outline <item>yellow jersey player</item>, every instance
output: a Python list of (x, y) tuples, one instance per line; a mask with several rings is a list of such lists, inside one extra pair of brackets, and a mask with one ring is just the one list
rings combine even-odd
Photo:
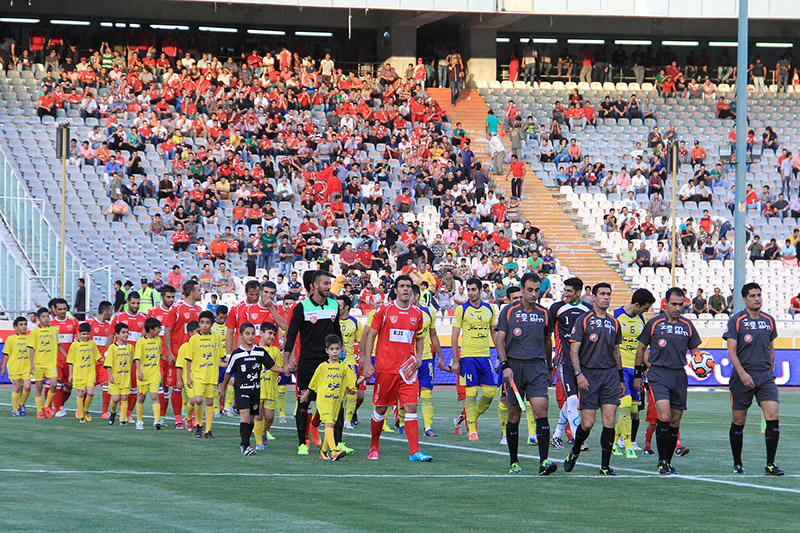
[(423, 330), (424, 346), (421, 358), (421, 365), (418, 371), (418, 377), (420, 389), (420, 403), (423, 416), (425, 429), (424, 434), (429, 437), (439, 437), (432, 427), (434, 409), (432, 399), (432, 390), (434, 386), (434, 369), (438, 355), (438, 366), (441, 371), (445, 369), (444, 360), (436, 328), (436, 313), (434, 308), (420, 305), (421, 289), (416, 285), (412, 285), (412, 304), (420, 308), (423, 318)]
[(120, 409), (120, 427), (128, 426), (127, 419), (128, 397), (130, 393), (131, 383), (131, 373), (133, 366), (134, 347), (128, 342), (129, 327), (124, 323), (117, 323), (114, 329), (115, 338), (113, 343), (107, 348), (104, 366), (108, 371), (110, 403), (108, 420), (109, 426), (115, 423), (118, 405)]
[[(633, 386), (635, 357), (638, 346), (638, 338), (645, 326), (644, 313), (648, 311), (656, 300), (650, 291), (640, 288), (634, 292), (630, 303), (615, 310), (613, 314), (619, 323), (622, 334), (622, 342), (620, 350), (624, 376), (625, 394), (620, 401), (620, 413), (616, 425), (613, 451), (614, 455), (624, 455), (628, 458), (636, 458), (635, 448), (633, 444), (639, 425), (639, 414), (638, 410), (641, 394)], [(623, 442), (624, 449), (618, 444), (621, 438)]]
[[(203, 408), (201, 407), (195, 411), (194, 401), (194, 391), (189, 387), (187, 377), (186, 362), (190, 347), (188, 340), (179, 347), (175, 365), (177, 372), (177, 387), (181, 389), (184, 397), (184, 409), (186, 413), (185, 420), (185, 428), (187, 432), (193, 432), (194, 428), (203, 424), (202, 419)], [(189, 339), (196, 335), (199, 328), (198, 321), (192, 320), (186, 324), (186, 332)]]
[[(225, 389), (220, 389), (219, 394), (216, 400), (216, 408), (217, 412), (224, 412), (230, 416), (234, 415), (232, 409), (234, 396), (232, 383)], [(212, 326), (212, 332), (218, 334), (224, 340), (227, 334), (227, 328), (226, 323), (229, 312), (228, 306), (223, 305), (219, 305), (214, 312), (215, 314), (215, 321)], [(224, 402), (222, 397), (224, 393)]]
[[(58, 328), (50, 325), (50, 312), (43, 307), (37, 310), (38, 325), (28, 334), (28, 345), (34, 369), (33, 376), (35, 383), (35, 398), (37, 409), (37, 418), (52, 418), (54, 413), (51, 406), (57, 387), (57, 364), (59, 337)], [(42, 398), (45, 381), (48, 380), (49, 388), (43, 403)]]
[[(490, 346), (494, 341), (497, 316), (492, 307), (481, 300), (481, 281), (476, 278), (470, 278), (465, 283), (469, 300), (456, 308), (451, 336), (451, 343), (453, 354), (452, 371), (459, 374), (459, 381), (465, 388), (466, 397), (464, 401), (470, 441), (478, 441), (477, 418), (490, 407), (496, 391), (496, 379), (490, 359)], [(482, 388), (482, 397), (478, 400), (478, 387)], [(459, 337), (463, 331), (463, 339)]]
[[(268, 440), (275, 440), (270, 431), (271, 426), (274, 422), (274, 418), (276, 406), (278, 384), (280, 373), (265, 365), (261, 369), (260, 381), (259, 412), (255, 419), (254, 428), (256, 440), (255, 450), (264, 450), (264, 436)], [(283, 363), (283, 356), (279, 348), (273, 345), (279, 329), (274, 322), (265, 322), (259, 327), (260, 337), (260, 346), (272, 360), (275, 365), (282, 367)]]
[(145, 319), (144, 328), (144, 335), (136, 344), (134, 352), (134, 361), (136, 365), (138, 394), (136, 408), (137, 413), (136, 430), (144, 430), (142, 419), (145, 399), (149, 391), (151, 397), (154, 420), (154, 429), (160, 430), (162, 426), (158, 389), (161, 382), (161, 373), (160, 362), (162, 354), (161, 323), (158, 319), (152, 317)]
[[(344, 362), (356, 373), (357, 379), (360, 375), (358, 354), (361, 350), (359, 345), (363, 332), (363, 325), (354, 317), (350, 315), (352, 301), (349, 297), (342, 295), (337, 297), (339, 308), (339, 323), (343, 340)], [(357, 411), (364, 400), (366, 386), (362, 383), (358, 390), (349, 392), (345, 402), (345, 416), (344, 429), (353, 429), (357, 422)]]
[(13, 325), (15, 333), (9, 336), (5, 341), (0, 362), (0, 375), (5, 374), (7, 370), (13, 386), (12, 397), (12, 417), (26, 416), (25, 403), (30, 393), (32, 376), (34, 371), (34, 366), (29, 354), (27, 328), (27, 319), (20, 316), (14, 320)]
[(337, 335), (326, 335), (325, 342), (328, 361), (320, 364), (315, 371), (307, 389), (301, 397), (301, 401), (307, 402), (311, 389), (317, 393), (317, 409), (325, 429), (323, 444), (320, 454), (320, 458), (335, 461), (347, 455), (346, 451), (336, 446), (334, 435), (334, 425), (339, 415), (346, 393), (357, 389), (357, 380), (356, 375), (350, 367), (344, 361), (340, 361), (342, 342)]
[(78, 326), (78, 340), (71, 345), (66, 360), (68, 367), (69, 379), (73, 384), (73, 389), (78, 391), (76, 417), (82, 423), (91, 421), (92, 419), (89, 413), (89, 408), (93, 398), (96, 378), (96, 362), (100, 360), (100, 354), (96, 344), (91, 338), (91, 326), (84, 322)]
[(213, 424), (215, 390), (219, 380), (219, 364), (225, 357), (225, 344), (219, 335), (210, 331), (214, 321), (214, 314), (210, 311), (202, 311), (199, 316), (199, 332), (189, 340), (189, 350), (186, 356), (187, 385), (193, 390), (194, 397), (193, 402), (195, 410), (205, 405), (205, 431), (203, 432), (199, 424), (195, 428), (195, 437), (199, 438), (203, 436), (207, 439), (214, 439), (211, 429)]

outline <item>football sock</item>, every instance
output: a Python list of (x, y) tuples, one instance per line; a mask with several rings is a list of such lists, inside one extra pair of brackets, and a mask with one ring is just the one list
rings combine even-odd
[(647, 429), (646, 427), (645, 449), (650, 449), (652, 440), (653, 434), (655, 430), (655, 426), (649, 423)]
[(668, 422), (663, 422), (659, 420), (656, 425), (655, 431), (656, 433), (656, 443), (658, 451), (659, 461), (668, 461), (668, 449), (670, 445), (670, 428)]
[(137, 423), (142, 421), (144, 407), (144, 403), (136, 403), (136, 419)]
[(54, 411), (58, 412), (63, 405), (63, 385), (59, 382), (57, 385), (55, 392), (50, 388), (50, 393), (52, 393), (52, 403)]
[(41, 412), (43, 412), (43, 408), (42, 403), (43, 405), (42, 397), (40, 396), (35, 396), (35, 405), (36, 403), (37, 414)]
[(20, 405), (24, 406), (30, 394), (30, 389), (24, 389), (21, 391), (20, 404)]
[(20, 394), (19, 392), (12, 392), (12, 412), (16, 412), (19, 408), (19, 404)]
[(379, 448), (379, 441), (382, 430), (385, 417), (385, 414), (382, 415), (377, 413), (377, 411), (373, 411), (371, 418), (371, 439), (370, 448)]
[(402, 407), (398, 409), (398, 414), (399, 420), (398, 420), (400, 428), (401, 426), (402, 428), (405, 424), (405, 415), (406, 415), (405, 411)]
[(77, 404), (76, 417), (80, 418), (84, 417), (85, 414), (84, 409), (84, 398), (79, 396), (76, 399)]
[(675, 427), (669, 426), (669, 437), (670, 439), (668, 447), (666, 451), (667, 455), (667, 462), (670, 463), (676, 449), (676, 445), (679, 440), (679, 428)]
[(410, 455), (413, 455), (419, 451), (419, 438), (418, 413), (407, 413), (405, 417), (404, 427), (408, 442)]
[(507, 436), (508, 412), (508, 404), (502, 401), (498, 403), (498, 417), (500, 422), (501, 430), (502, 434)]
[(567, 408), (566, 414), (568, 423), (577, 438), (577, 428), (580, 426), (581, 420), (580, 410), (578, 408), (579, 400), (577, 395), (572, 395), (567, 397), (565, 404)]
[(477, 387), (467, 387), (466, 392), (466, 396), (464, 402), (464, 408), (466, 412), (466, 418), (469, 432), (473, 432), (477, 418)]
[[(181, 415), (183, 407), (183, 402), (182, 389), (173, 388), (170, 395), (171, 402), (176, 421), (181, 421), (182, 419)], [(166, 413), (166, 408), (163, 412)]]
[(621, 399), (621, 405), (619, 411), (619, 415), (616, 426), (613, 442), (617, 442), (619, 435), (623, 437), (625, 445), (625, 450), (632, 449), (631, 434), (632, 421), (631, 418), (630, 395)]
[(296, 425), (300, 446), (306, 443), (307, 428), (308, 420), (308, 412), (309, 402), (297, 403), (296, 421)]
[(344, 411), (342, 407), (340, 407), (339, 413), (333, 427), (335, 444), (342, 442), (342, 437), (344, 425)]
[(280, 417), (285, 417), (286, 385), (279, 385), (277, 389), (277, 402), (278, 412)]
[(109, 404), (109, 411), (110, 413), (114, 413), (116, 412), (119, 405), (119, 402), (113, 401), (112, 399)]
[(214, 412), (215, 408), (214, 405), (205, 405), (205, 432), (207, 433), (211, 431), (213, 420)]
[(496, 388), (493, 386), (482, 386), (482, 394), (481, 398), (477, 401), (477, 408), (476, 419), (486, 412), (491, 404), (496, 393)]
[(637, 437), (640, 421), (638, 417), (636, 418), (632, 418), (631, 425), (631, 440), (635, 442)]
[[(240, 444), (241, 446), (246, 448), (250, 446), (250, 435), (253, 427), (250, 423), (246, 422), (240, 422), (239, 428), (241, 441)], [(258, 441), (258, 437), (256, 440)]]
[(132, 388), (128, 398), (128, 411), (132, 413), (134, 409), (134, 407), (137, 401), (137, 390), (134, 388)]
[(573, 445), (572, 454), (576, 457), (580, 454), (581, 448), (586, 439), (590, 436), (591, 429), (587, 430), (583, 428), (583, 426), (579, 424), (575, 432), (575, 436)]
[(159, 398), (160, 412), (165, 415), (166, 415), (170, 401), (171, 394), (168, 388), (162, 388), (159, 392)]
[(62, 396), (61, 407), (63, 407), (71, 396), (72, 389), (71, 387), (68, 389), (64, 388), (63, 390), (62, 388)]
[(264, 424), (264, 420), (256, 420), (252, 423), (254, 427), (255, 441), (257, 445), (264, 445), (264, 433), (263, 428)]
[(227, 409), (231, 407), (232, 407), (234, 399), (234, 390), (233, 386), (229, 384), (226, 391), (225, 392), (225, 400), (224, 407)]
[(730, 443), (734, 465), (742, 465), (742, 460), (741, 456), (743, 445), (743, 431), (744, 425), (740, 425), (731, 423), (729, 434)]
[(311, 424), (316, 427), (319, 427), (321, 421), (318, 409), (314, 415), (311, 421)]
[(420, 401), (424, 424), (425, 429), (432, 429), (434, 409), (432, 398), (432, 391), (428, 389), (425, 389), (420, 391)]
[(537, 435), (538, 436), (536, 426), (536, 420), (531, 410), (529, 408), (526, 412), (526, 416), (528, 431), (528, 436)]
[(346, 404), (345, 402), (346, 409), (345, 422), (351, 423), (353, 419), (353, 414), (355, 413), (357, 397), (357, 393), (353, 392), (346, 395)]
[(336, 446), (334, 439), (334, 428), (326, 424), (324, 431), (324, 437), (322, 447), (323, 452), (330, 450), (335, 450)]
[(127, 406), (127, 402), (123, 400), (120, 404), (120, 421), (124, 421), (127, 420), (128, 412)]
[(194, 413), (195, 417), (195, 421), (196, 425), (203, 426), (204, 414), (204, 406), (201, 402), (201, 404), (195, 405)]
[(779, 422), (776, 418), (776, 420), (767, 420), (765, 430), (766, 455), (767, 459), (767, 464), (774, 464), (780, 435)]
[(161, 407), (159, 401), (155, 401), (152, 405), (152, 409), (155, 421), (159, 421), (161, 418)]
[(110, 401), (110, 395), (108, 392), (108, 386), (106, 383), (102, 388), (102, 412), (107, 414)]
[(559, 419), (557, 424), (556, 429), (553, 435), (553, 438), (560, 438), (565, 429), (567, 424), (566, 407), (566, 401), (560, 409), (559, 414)]
[(83, 415), (86, 416), (86, 415), (89, 411), (90, 406), (93, 400), (93, 396), (86, 396), (84, 399), (84, 404)]
[(538, 443), (540, 461), (545, 461), (548, 457), (549, 451), (550, 431), (549, 420), (545, 417), (543, 418), (535, 419), (536, 432)]
[(44, 404), (45, 407), (49, 407), (52, 405), (55, 393), (55, 391), (51, 388), (47, 391)]
[(762, 410), (761, 417), (761, 434), (764, 435), (765, 435), (766, 424), (766, 420)]
[(518, 463), (518, 452), (519, 430), (519, 422), (513, 423), (508, 421), (506, 428), (507, 445), (509, 452), (510, 464)]
[(600, 441), (602, 456), (601, 467), (606, 468), (609, 466), (612, 449), (615, 430), (614, 427), (603, 427), (601, 434)]

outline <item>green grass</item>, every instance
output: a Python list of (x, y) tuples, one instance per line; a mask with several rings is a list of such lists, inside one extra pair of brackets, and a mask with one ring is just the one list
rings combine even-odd
[[(0, 392), (0, 531), (40, 528), (129, 531), (166, 530), (347, 530), (382, 531), (426, 528), (492, 531), (539, 527), (557, 531), (621, 530), (627, 528), (660, 530), (796, 530), (800, 455), (800, 392), (782, 393), (782, 437), (777, 461), (789, 474), (781, 479), (763, 476), (764, 447), (758, 410), (753, 409), (745, 430), (744, 464), (749, 475), (733, 477), (728, 443), (729, 399), (727, 392), (691, 392), (682, 430), (683, 444), (691, 447), (691, 454), (673, 461), (683, 476), (662, 478), (655, 474), (656, 457), (641, 457), (635, 461), (613, 456), (612, 464), (622, 476), (613, 479), (597, 476), (599, 430), (594, 430), (588, 441), (591, 447), (570, 475), (560, 468), (566, 451), (551, 450), (551, 457), (559, 463), (559, 472), (548, 478), (535, 477), (537, 448), (521, 445), (523, 477), (508, 477), (507, 447), (498, 445), (500, 432), (494, 404), (481, 420), (481, 441), (473, 442), (453, 434), (451, 418), (460, 411), (453, 390), (435, 390), (437, 439), (422, 438), (422, 447), (436, 458), (431, 464), (409, 463), (406, 439), (396, 433), (383, 435), (380, 461), (367, 461), (370, 408), (366, 403), (360, 411), (362, 423), (344, 437), (357, 453), (335, 464), (319, 460), (314, 447), (309, 457), (297, 457), (293, 421), (274, 427), (275, 440), (255, 457), (242, 457), (238, 448), (238, 420), (215, 418), (215, 441), (197, 440), (184, 431), (153, 431), (150, 419), (144, 432), (109, 426), (97, 416), (92, 423), (79, 425), (71, 414), (64, 419), (36, 420), (31, 397), (25, 419), (10, 418), (10, 390)], [(553, 406), (549, 415), (554, 428), (557, 412)], [(644, 442), (644, 423), (637, 440)]]

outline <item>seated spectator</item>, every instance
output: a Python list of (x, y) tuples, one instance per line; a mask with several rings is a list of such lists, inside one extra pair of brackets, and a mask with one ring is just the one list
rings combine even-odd
[(150, 224), (150, 231), (151, 235), (160, 236), (164, 234), (165, 228), (160, 214), (156, 213), (153, 220)]
[(717, 250), (718, 258), (723, 261), (732, 258), (733, 248), (732, 243), (728, 242), (725, 236), (722, 236), (716, 246)]
[(711, 236), (706, 236), (704, 241), (702, 245), (701, 244), (702, 259), (707, 262), (713, 260), (718, 259), (716, 246), (713, 242)]
[(189, 235), (184, 231), (184, 225), (181, 223), (176, 223), (176, 230), (172, 236), (173, 247), (174, 251), (178, 252), (183, 251), (187, 251), (190, 241)]
[(771, 126), (767, 126), (764, 133), (762, 135), (762, 146), (765, 151), (768, 149), (773, 150), (774, 153), (777, 153), (777, 150), (780, 145), (777, 134)]
[(636, 252), (635, 264), (641, 268), (644, 267), (651, 267), (651, 253), (646, 247), (644, 241), (640, 243), (640, 248)]
[(790, 306), (788, 311), (794, 318), (799, 311), (800, 313), (800, 292), (795, 297), (791, 298), (790, 302)]
[(763, 252), (763, 260), (774, 260), (779, 258), (779, 254), (781, 250), (775, 238), (772, 238), (767, 246), (764, 247)]
[(665, 248), (663, 242), (658, 242), (657, 248), (656, 252), (652, 254), (652, 266), (657, 267), (667, 267), (671, 266), (671, 257), (669, 252)]
[(636, 258), (636, 252), (634, 249), (634, 244), (632, 240), (627, 243), (627, 246), (622, 248), (617, 254), (616, 258), (619, 262), (622, 269), (625, 270), (635, 262)]
[(722, 119), (726, 119), (730, 118), (735, 119), (736, 115), (732, 110), (730, 106), (726, 101), (724, 97), (721, 96), (718, 98), (718, 102), (715, 107), (717, 118)]
[(708, 305), (706, 300), (703, 295), (703, 289), (698, 289), (695, 297), (691, 303), (692, 312), (698, 315), (702, 313), (708, 312)]

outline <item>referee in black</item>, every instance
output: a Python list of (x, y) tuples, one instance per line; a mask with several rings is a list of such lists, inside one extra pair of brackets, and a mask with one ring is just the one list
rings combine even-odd
[(743, 444), (743, 431), (748, 410), (751, 405), (754, 395), (762, 410), (766, 421), (765, 437), (766, 447), (766, 475), (780, 476), (785, 473), (774, 464), (780, 434), (779, 425), (779, 396), (775, 378), (774, 339), (778, 336), (775, 319), (768, 314), (761, 312), (762, 302), (762, 290), (757, 283), (747, 283), (740, 290), (746, 309), (734, 315), (729, 319), (723, 338), (727, 341), (728, 356), (734, 368), (729, 384), (732, 406), (732, 422), (729, 434), (731, 448), (733, 456), (735, 474), (744, 474), (741, 456)]
[[(287, 370), (296, 371), (298, 400), (308, 386), (318, 366), (328, 359), (324, 338), (328, 335), (335, 335), (341, 339), (341, 332), (338, 317), (338, 301), (330, 297), (331, 277), (327, 271), (317, 270), (310, 274), (304, 273), (311, 278), (307, 297), (296, 304), (291, 314), (284, 344), (284, 359)], [(298, 403), (296, 421), (299, 442), (298, 455), (308, 455), (307, 435), (309, 420), (309, 403), (317, 397), (312, 390), (307, 401)], [(343, 424), (343, 410), (335, 423), (334, 436), (337, 443), (341, 443)], [(300, 342), (299, 354), (295, 353), (294, 346), (299, 335)]]
[(586, 441), (595, 422), (597, 408), (601, 409), (603, 427), (600, 440), (602, 455), (600, 475), (616, 476), (618, 474), (609, 466), (615, 432), (616, 412), (625, 389), (620, 350), (622, 334), (618, 321), (607, 312), (610, 305), (612, 287), (605, 281), (592, 286), (593, 302), (593, 309), (576, 322), (570, 335), (571, 359), (579, 391), (579, 407), (581, 411), (581, 421), (575, 433), (573, 447), (563, 464), (566, 472), (572, 471), (580, 453), (582, 445)]
[(541, 279), (537, 274), (528, 272), (521, 279), (522, 297), (519, 302), (506, 306), (501, 313), (497, 325), (496, 346), (505, 384), (508, 407), (508, 419), (506, 431), (510, 460), (510, 474), (518, 474), (522, 472), (518, 459), (519, 423), (522, 409), (510, 387), (511, 382), (515, 383), (523, 400), (528, 400), (535, 418), (540, 460), (539, 475), (549, 475), (557, 470), (557, 465), (548, 459), (550, 430), (547, 414), (549, 404), (548, 389), (552, 364), (552, 325), (548, 310), (537, 303)]
[(656, 426), (656, 440), (659, 457), (659, 473), (663, 475), (678, 474), (671, 462), (677, 443), (682, 414), (687, 408), (688, 381), (685, 371), (687, 350), (695, 356), (702, 341), (693, 323), (681, 315), (685, 296), (684, 290), (673, 286), (665, 292), (666, 312), (650, 319), (640, 335), (635, 362), (634, 387), (640, 391), (644, 390), (642, 376), (644, 369), (646, 353), (649, 347), (647, 376), (654, 400), (658, 419)]

